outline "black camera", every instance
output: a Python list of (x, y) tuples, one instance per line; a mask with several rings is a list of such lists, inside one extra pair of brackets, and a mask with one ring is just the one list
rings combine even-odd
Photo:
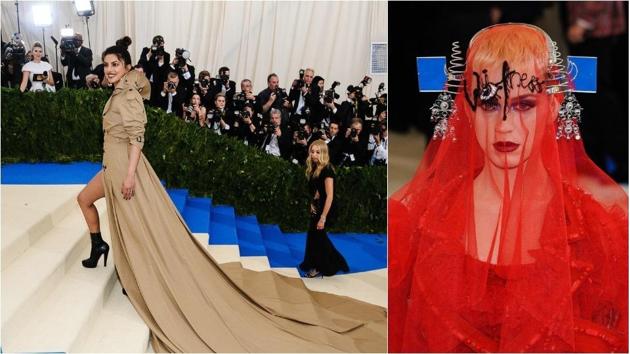
[(34, 74), (33, 77), (33, 81), (41, 82), (42, 81), (46, 81), (48, 77), (48, 73), (46, 72), (41, 73), (43, 74)]
[(20, 33), (15, 33), (12, 37), (11, 42), (7, 44), (3, 54), (3, 61), (13, 61), (19, 63), (23, 63), (25, 60), (25, 52), (26, 54), (24, 43), (21, 39)]
[(59, 47), (62, 53), (66, 55), (70, 54), (71, 55), (76, 53), (76, 49), (80, 46), (78, 41), (75, 36), (68, 36), (66, 37), (62, 37), (61, 40)]
[[(369, 101), (371, 105), (378, 105), (380, 104), (387, 105), (387, 94), (382, 92), (386, 91), (385, 90), (385, 85), (384, 83), (380, 83), (378, 87), (378, 90), (374, 98), (370, 98)], [(380, 102), (380, 98), (384, 98), (383, 103)]]
[(273, 123), (269, 122), (262, 124), (262, 133), (267, 134), (274, 134), (276, 129), (276, 127)]
[(92, 80), (88, 82), (88, 87), (92, 89), (97, 89), (101, 86), (99, 84), (96, 80)]
[(168, 80), (167, 86), (168, 90), (173, 90), (177, 88), (177, 84), (175, 82), (169, 81)]
[(370, 84), (372, 80), (372, 78), (367, 75), (365, 75), (363, 79), (361, 81), (359, 85), (362, 88)]
[(350, 133), (351, 138), (356, 138), (358, 134), (358, 130), (355, 128), (351, 128), (351, 135)]
[(207, 77), (205, 77), (198, 81), (201, 86), (205, 88), (207, 88), (209, 86), (210, 82), (209, 78)]
[(300, 69), (299, 72), (299, 79), (294, 80), (292, 84), (292, 88), (295, 89), (300, 89), (305, 86), (305, 82), (303, 78), (305, 73), (305, 71), (304, 69)]
[(335, 88), (339, 85), (340, 85), (340, 82), (336, 81), (334, 81), (330, 89), (326, 90), (324, 94), (324, 98), (325, 102), (330, 103), (332, 103), (334, 100), (339, 98), (340, 96), (335, 92)]
[(190, 52), (187, 50), (183, 48), (177, 48), (175, 51), (175, 56), (177, 60), (177, 65), (176, 63), (177, 68), (182, 68), (187, 62), (190, 57)]

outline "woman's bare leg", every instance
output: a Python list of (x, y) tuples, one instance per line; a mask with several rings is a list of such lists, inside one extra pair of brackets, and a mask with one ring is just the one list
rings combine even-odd
[(103, 170), (100, 170), (90, 181), (79, 194), (77, 197), (77, 201), (82, 211), (90, 232), (91, 233), (95, 233), (100, 232), (100, 223), (98, 211), (94, 203), (105, 196), (103, 181)]

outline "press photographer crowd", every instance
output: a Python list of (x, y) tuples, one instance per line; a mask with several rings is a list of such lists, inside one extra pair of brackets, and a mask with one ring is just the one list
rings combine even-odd
[[(337, 166), (386, 165), (388, 140), (387, 127), (387, 96), (384, 83), (380, 83), (373, 98), (364, 93), (373, 80), (367, 75), (357, 84), (348, 85), (342, 93), (339, 81), (327, 82), (311, 68), (300, 69), (288, 90), (279, 86), (280, 78), (274, 72), (268, 75), (266, 88), (257, 94), (253, 92), (253, 81), (244, 77), (239, 81), (239, 90), (227, 66), (220, 67), (216, 75), (207, 70), (196, 71), (190, 60), (190, 52), (182, 48), (176, 49), (173, 58), (164, 48), (164, 38), (158, 35), (153, 38), (151, 45), (143, 48), (138, 62), (133, 69), (145, 73), (152, 86), (149, 105), (163, 109), (188, 123), (221, 135), (227, 135), (266, 152), (298, 164), (305, 164), (309, 145), (318, 138), (327, 142), (331, 162)], [(2, 87), (18, 87), (22, 91), (55, 91), (66, 88), (81, 89), (111, 89), (101, 63), (92, 69), (92, 50), (83, 46), (81, 33), (61, 38), (59, 49), (62, 66), (67, 67), (65, 81), (62, 74), (54, 72), (40, 42), (34, 42), (28, 52), (18, 33), (8, 43), (2, 43)], [(128, 48), (132, 41), (128, 36), (115, 43)]]

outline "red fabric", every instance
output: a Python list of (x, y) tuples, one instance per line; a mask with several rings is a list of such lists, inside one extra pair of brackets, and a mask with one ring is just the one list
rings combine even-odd
[[(563, 94), (549, 95), (544, 91), (535, 93), (535, 107), (521, 106), (518, 99), (510, 102), (505, 121), (502, 108), (495, 110), (473, 110), (461, 91), (455, 98), (456, 111), (449, 121), (449, 133), (444, 140), (431, 141), (414, 178), (389, 200), (389, 352), (458, 352), (462, 351), (521, 352), (628, 351), (627, 194), (589, 159), (580, 140), (556, 139), (556, 118)], [(497, 77), (503, 58), (496, 54), (496, 65), (474, 67), (475, 55), (488, 57), (483, 46), (494, 38), (491, 30), (475, 40), (467, 56), (466, 80), (471, 80), (473, 71), (487, 69), (491, 77)], [(539, 35), (539, 43), (514, 38), (516, 31), (532, 31), (516, 26), (496, 29), (503, 32), (511, 51), (528, 54), (542, 63), (548, 60), (531, 50), (537, 46), (546, 50), (545, 38)], [(511, 153), (496, 153), (493, 143), (505, 140), (519, 142), (519, 149)], [(509, 64), (520, 72), (534, 73), (526, 58)], [(533, 93), (515, 84), (509, 99)]]

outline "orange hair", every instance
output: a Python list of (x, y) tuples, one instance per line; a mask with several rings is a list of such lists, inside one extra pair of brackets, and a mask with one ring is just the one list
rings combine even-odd
[(466, 78), (471, 79), (473, 70), (479, 72), (484, 69), (488, 69), (502, 65), (503, 61), (507, 61), (511, 68), (520, 67), (534, 67), (535, 71), (528, 75), (535, 75), (540, 79), (544, 79), (549, 63), (550, 50), (546, 35), (541, 29), (525, 24), (504, 24), (490, 27), (480, 31), (472, 38), (468, 52), (467, 59)]

